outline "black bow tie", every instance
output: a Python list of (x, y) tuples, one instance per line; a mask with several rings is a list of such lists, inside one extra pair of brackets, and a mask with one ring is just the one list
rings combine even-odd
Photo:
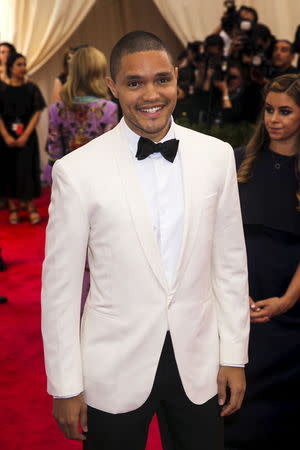
[(176, 156), (179, 142), (180, 141), (176, 139), (172, 139), (161, 143), (155, 143), (149, 139), (140, 136), (138, 143), (138, 149), (136, 155), (137, 160), (142, 160), (146, 158), (150, 155), (158, 152), (162, 154), (162, 156), (170, 162), (173, 163)]

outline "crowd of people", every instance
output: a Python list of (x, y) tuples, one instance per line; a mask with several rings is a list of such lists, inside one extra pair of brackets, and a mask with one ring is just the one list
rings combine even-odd
[[(225, 398), (226, 383), (218, 378), (218, 395), (225, 427), (225, 446), (227, 450), (280, 450), (293, 438), (296, 442), (300, 399), (298, 386), (300, 375), (300, 75), (294, 59), (300, 48), (300, 29), (296, 33), (294, 42), (276, 38), (265, 24), (260, 24), (257, 11), (246, 6), (236, 9), (233, 2), (226, 2), (226, 10), (219, 26), (203, 41), (191, 42), (178, 59), (178, 80), (167, 49), (161, 41), (149, 33), (127, 35), (113, 50), (108, 90), (105, 80), (107, 68), (105, 54), (91, 46), (84, 45), (66, 50), (63, 71), (54, 82), (53, 103), (49, 106), (48, 161), (42, 178), (50, 184), (55, 163), (56, 175), (48, 234), (54, 233), (56, 223), (67, 225), (54, 245), (49, 244), (44, 271), (44, 335), (51, 394), (55, 396), (55, 417), (66, 437), (83, 440), (88, 436), (78, 358), (80, 352), (74, 327), (68, 326), (70, 317), (79, 325), (89, 287), (89, 259), (92, 272), (92, 287), (83, 328), (90, 319), (90, 340), (84, 349), (89, 364), (86, 383), (96, 377), (91, 358), (95, 342), (106, 357), (114, 346), (111, 327), (126, 341), (128, 353), (132, 351), (130, 336), (117, 328), (125, 316), (130, 323), (138, 317), (141, 324), (134, 349), (142, 345), (154, 354), (159, 351), (148, 343), (149, 336), (164, 346), (160, 360), (140, 354), (145, 366), (157, 371), (150, 397), (158, 414), (164, 450), (193, 449), (199, 437), (196, 424), (203, 414), (199, 404), (208, 405), (208, 397), (200, 401), (195, 393), (193, 405), (185, 395), (181, 382), (187, 391), (193, 392), (195, 344), (201, 346), (198, 337), (200, 322), (194, 323), (194, 310), (201, 315), (193, 301), (203, 289), (201, 282), (209, 283), (212, 294), (205, 296), (205, 309), (214, 297), (219, 311), (215, 330), (221, 340), (228, 331), (226, 358), (220, 372), (228, 374), (229, 397)], [(251, 322), (248, 363), (245, 368), (247, 387), (242, 407), (242, 389), (237, 400), (233, 394), (246, 359), (239, 350), (234, 357), (230, 350), (248, 326), (240, 309), (235, 311), (224, 300), (229, 290), (234, 298), (235, 292), (227, 273), (239, 273), (237, 285), (243, 289), (243, 249), (238, 228), (232, 226), (238, 215), (230, 197), (225, 198), (233, 178), (228, 177), (217, 207), (213, 202), (221, 163), (215, 141), (205, 141), (215, 158), (215, 173), (205, 159), (201, 162), (212, 170), (200, 227), (194, 241), (196, 246), (206, 236), (203, 246), (210, 256), (209, 265), (197, 279), (193, 267), (199, 265), (191, 248), (190, 255), (192, 262), (186, 262), (187, 279), (182, 273), (183, 291), (190, 302), (191, 311), (186, 311), (181, 295), (176, 300), (175, 312), (169, 311), (171, 334), (166, 330), (160, 305), (151, 310), (141, 284), (139, 300), (123, 311), (122, 292), (117, 290), (118, 283), (135, 298), (130, 284), (135, 270), (159, 296), (139, 251), (133, 252), (136, 236), (131, 229), (125, 208), (132, 201), (132, 219), (142, 221), (143, 211), (133, 212), (141, 200), (135, 191), (139, 181), (129, 190), (128, 173), (135, 174), (120, 149), (128, 139), (128, 148), (137, 148), (136, 170), (152, 214), (155, 231), (165, 223), (167, 230), (156, 231), (167, 275), (175, 265), (168, 261), (167, 243), (174, 251), (175, 241), (182, 239), (176, 233), (183, 231), (180, 166), (186, 178), (185, 149), (171, 158), (161, 150), (149, 150), (152, 140), (162, 147), (165, 136), (171, 140), (196, 145), (196, 135), (187, 135), (169, 121), (174, 106), (174, 120), (184, 117), (192, 124), (220, 125), (245, 121), (255, 124), (254, 134), (247, 146), (234, 149), (235, 163), (242, 217), (241, 225), (245, 239), (249, 286), (249, 315)], [(0, 87), (0, 150), (2, 162), (0, 177), (0, 198), (8, 204), (10, 225), (19, 224), (19, 208), (26, 208), (31, 223), (36, 225), (41, 219), (33, 200), (40, 195), (40, 176), (38, 144), (35, 129), (45, 102), (39, 88), (26, 76), (26, 59), (7, 42), (0, 45), (1, 78)], [(122, 430), (124, 447), (142, 449), (152, 406), (143, 396), (144, 385), (139, 386), (139, 400), (125, 396), (124, 405), (112, 407), (115, 393), (108, 388), (103, 404), (94, 397), (96, 383), (89, 394), (88, 418), (92, 426), (87, 448), (95, 449), (100, 440), (96, 429), (104, 419), (107, 426), (107, 449), (115, 449), (115, 426)], [(178, 411), (176, 419), (171, 400), (157, 402), (158, 385), (165, 377), (164, 369), (170, 372), (173, 384), (163, 394), (174, 389)], [(76, 357), (71, 371), (53, 350), (51, 338), (64, 349), (66, 335)], [(86, 267), (81, 297), (81, 307), (60, 298), (60, 291), (69, 286), (73, 294), (79, 287), (80, 271)], [(220, 425), (213, 420), (205, 432), (209, 448), (222, 449)], [(111, 380), (104, 377), (112, 361), (110, 377), (115, 378), (113, 367), (118, 367), (118, 355), (112, 353), (105, 369), (96, 370), (104, 386), (110, 387)], [(125, 118), (108, 140), (99, 140), (101, 165), (91, 141), (117, 126), (121, 114), (118, 100)], [(55, 278), (53, 265), (57, 254), (69, 271), (61, 282)], [(75, 225), (71, 211), (77, 192), (87, 203), (80, 206), (82, 215)], [(66, 327), (60, 336), (53, 336), (53, 318), (61, 310)], [(54, 374), (63, 368), (74, 381), (72, 391)], [(140, 310), (139, 302), (156, 314), (161, 330), (145, 320), (148, 310)], [(142, 425), (139, 445), (125, 429), (130, 424), (134, 432)], [(77, 239), (72, 248), (66, 248), (65, 238), (71, 229)], [(127, 415), (133, 404), (141, 415), (127, 422)], [(165, 124), (151, 140), (154, 120)], [(63, 422), (70, 411), (77, 411), (69, 428)], [(129, 242), (121, 245), (118, 233), (125, 228)], [(142, 369), (132, 355), (134, 377)], [(114, 275), (115, 299), (111, 301), (110, 282)], [(83, 435), (77, 431), (80, 413), (85, 417), (82, 421)], [(186, 314), (194, 324), (191, 330), (182, 318)], [(121, 375), (115, 382), (123, 399)], [(228, 329), (224, 332), (225, 311), (228, 307)], [(163, 234), (176, 236), (162, 245)], [(160, 151), (164, 157), (159, 167), (155, 158)], [(153, 201), (158, 192), (167, 202)], [(97, 319), (105, 327), (105, 333), (96, 327)], [(171, 203), (171, 188), (176, 192), (176, 202)], [(164, 222), (164, 211), (169, 211), (171, 219)], [(243, 316), (238, 324), (233, 320), (234, 314)], [(156, 72), (161, 66), (164, 70), (158, 81)], [(153, 176), (160, 172), (164, 186)], [(5, 270), (5, 266), (0, 253), (0, 270)], [(198, 178), (190, 166), (190, 179)], [(73, 151), (61, 164), (55, 162)], [(216, 318), (212, 310), (207, 310), (212, 321)], [(87, 168), (87, 175), (81, 173), (81, 165)], [(97, 222), (110, 247), (96, 227)], [(91, 149), (86, 160), (83, 149)], [(114, 412), (103, 416), (101, 409), (105, 410)], [(180, 415), (183, 409), (186, 413), (185, 422)], [(187, 345), (183, 349), (178, 334)], [(153, 167), (146, 164), (150, 155)], [(195, 152), (193, 161), (200, 166)], [(180, 357), (188, 367), (180, 366)], [(61, 397), (73, 397), (68, 401), (62, 401)], [(177, 306), (181, 315), (175, 318)], [(139, 138), (148, 149), (143, 150)], [(122, 184), (118, 178), (123, 172)]]
[(260, 22), (256, 10), (246, 6), (242, 6), (237, 10), (233, 2), (228, 1), (226, 10), (218, 27), (202, 41), (190, 42), (187, 47), (178, 58), (179, 74), (179, 98), (175, 113), (176, 118), (186, 118), (191, 123), (204, 123), (208, 128), (213, 124), (235, 124), (242, 121), (255, 123), (262, 108), (262, 92), (265, 85), (272, 79), (280, 75), (299, 72), (300, 63), (298, 57), (298, 67), (293, 65), (296, 61), (296, 55), (300, 50), (300, 26), (296, 32), (295, 39), (293, 43), (283, 38), (276, 38), (268, 27)]

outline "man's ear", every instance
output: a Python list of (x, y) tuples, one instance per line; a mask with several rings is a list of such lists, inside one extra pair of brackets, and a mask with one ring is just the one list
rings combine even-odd
[(117, 98), (118, 98), (117, 90), (116, 87), (115, 83), (111, 77), (106, 77), (106, 82), (107, 86), (111, 91), (114, 97)]

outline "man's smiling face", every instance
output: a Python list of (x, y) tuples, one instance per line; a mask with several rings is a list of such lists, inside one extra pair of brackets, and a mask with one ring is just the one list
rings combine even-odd
[(174, 67), (166, 51), (149, 50), (128, 54), (122, 57), (120, 67), (115, 79), (107, 78), (108, 85), (115, 97), (119, 99), (120, 104), (126, 123), (133, 131), (139, 135), (155, 141), (161, 140), (166, 134), (170, 125), (170, 117), (175, 107), (177, 99), (177, 68)]

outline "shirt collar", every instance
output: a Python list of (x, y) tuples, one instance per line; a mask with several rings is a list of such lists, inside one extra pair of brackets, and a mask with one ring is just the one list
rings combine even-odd
[[(128, 126), (125, 121), (123, 117), (120, 123), (120, 124), (124, 132), (128, 139), (129, 146), (132, 153), (135, 157), (137, 151), (138, 143), (139, 140), (141, 136), (132, 131)], [(175, 138), (175, 134), (174, 123), (173, 117), (170, 118), (171, 122), (170, 127), (167, 133), (159, 142), (163, 142), (167, 140)]]

